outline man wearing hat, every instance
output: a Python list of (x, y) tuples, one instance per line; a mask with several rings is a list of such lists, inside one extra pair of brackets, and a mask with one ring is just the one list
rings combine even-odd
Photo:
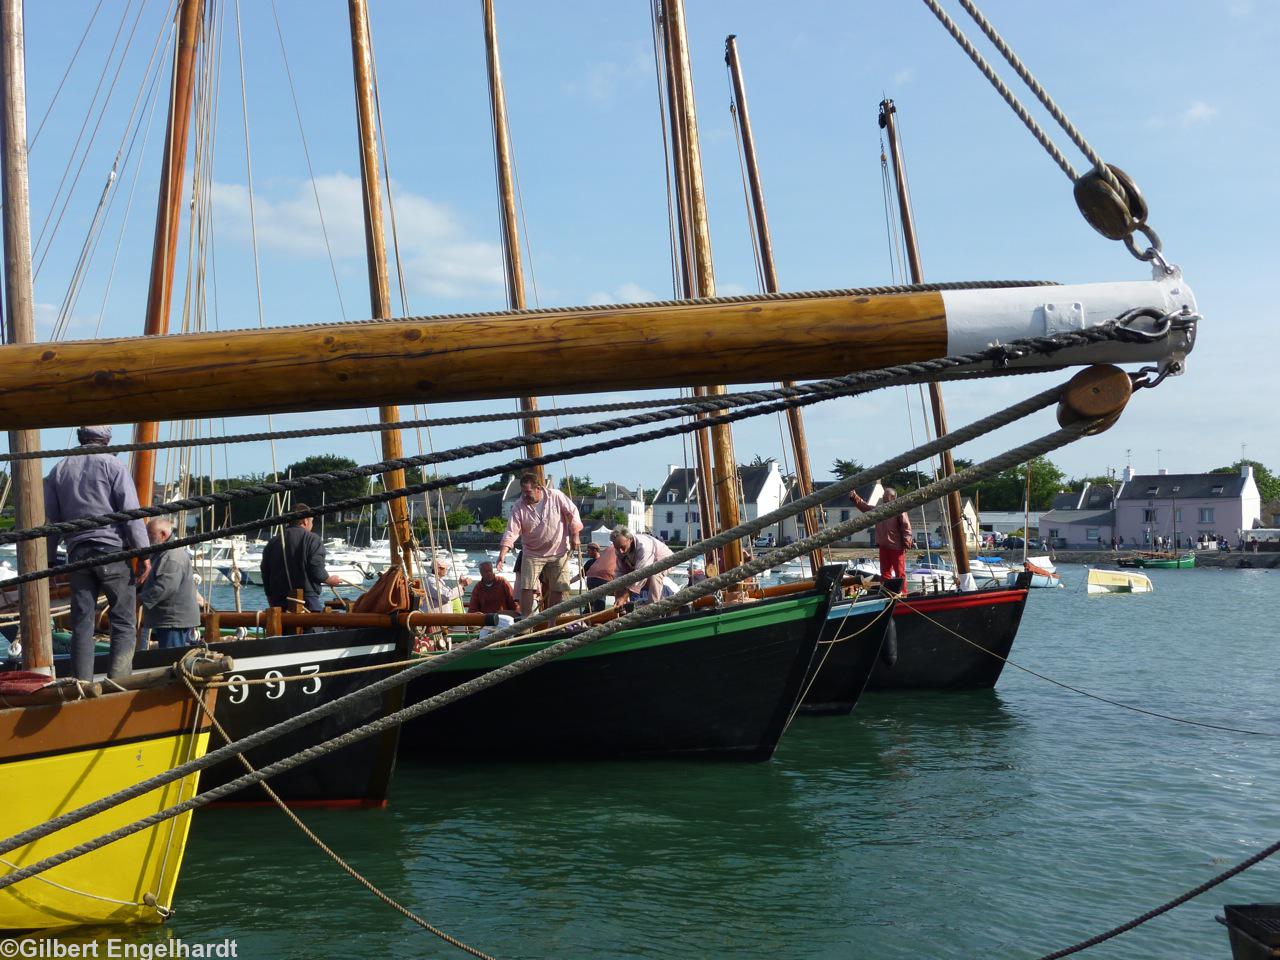
[[(139, 559), (136, 577), (129, 563), (119, 561), (90, 567), (70, 573), (71, 598), (70, 602), (72, 666), (76, 677), (85, 681), (93, 679), (94, 627), (98, 595), (106, 595), (111, 639), (109, 677), (116, 678), (130, 675), (136, 639), (136, 584), (145, 580), (150, 570), (150, 559)], [(136, 509), (139, 505), (133, 480), (123, 463), (111, 454), (93, 451), (110, 443), (112, 433), (111, 426), (83, 426), (76, 432), (83, 453), (60, 460), (45, 479), (46, 520), (53, 523)], [(150, 546), (145, 524), (140, 518), (72, 533), (66, 537), (68, 561), (73, 563), (104, 554)], [(54, 557), (59, 536), (49, 537), (49, 556)]]

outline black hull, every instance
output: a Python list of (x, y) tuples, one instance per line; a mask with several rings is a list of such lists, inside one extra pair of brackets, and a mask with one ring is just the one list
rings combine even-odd
[[(265, 679), (380, 665), (408, 659), (410, 642), (403, 632), (378, 629), (350, 629), (280, 637), (259, 638), (213, 643), (211, 649), (234, 658), (235, 670), (228, 678)], [(268, 783), (283, 799), (295, 805), (338, 806), (381, 806), (385, 801), (396, 759), (399, 727), (361, 741), (271, 778)], [(385, 669), (277, 684), (249, 684), (222, 689), (214, 713), (232, 739), (239, 739), (367, 686), (388, 675)], [(245, 757), (257, 769), (382, 717), (403, 706), (403, 686), (381, 696), (365, 699), (248, 752)], [(237, 759), (212, 766), (201, 774), (201, 791), (230, 782), (247, 772)], [(148, 650), (135, 653), (135, 670), (162, 667), (177, 661), (184, 650)], [(254, 786), (229, 796), (228, 803), (262, 803), (271, 801), (260, 787)], [(97, 657), (96, 672), (106, 672), (107, 657)], [(223, 744), (216, 730), (211, 736), (210, 749)]]
[[(831, 577), (819, 581), (816, 613), (741, 629), (707, 630), (703, 636), (610, 653), (604, 640), (594, 655), (559, 659), (407, 723), (400, 747), (405, 758), (631, 759), (658, 758), (764, 761), (772, 756), (801, 694), (829, 603)], [(485, 673), (485, 669), (437, 671), (414, 680), (409, 687), (409, 703), (417, 703)], [(726, 613), (708, 609), (660, 621), (662, 629), (679, 630), (682, 625), (713, 624)], [(773, 605), (797, 603), (795, 596), (750, 605), (759, 614)], [(509, 648), (513, 654), (537, 648), (530, 644)], [(620, 631), (617, 639), (639, 631)]]
[(869, 614), (842, 616), (840, 607), (833, 610), (822, 632), (813, 665), (814, 669), (801, 703), (800, 713), (812, 715), (845, 715), (851, 713), (865, 689), (878, 662), (888, 634), (894, 627), (892, 612), (886, 603)]
[(882, 662), (875, 666), (867, 688), (871, 690), (966, 690), (994, 688), (1017, 635), (1029, 591), (1021, 587), (907, 596), (896, 604), (894, 614), (898, 657), (893, 668)]

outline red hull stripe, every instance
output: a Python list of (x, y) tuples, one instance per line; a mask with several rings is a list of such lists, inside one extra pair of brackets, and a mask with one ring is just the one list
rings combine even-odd
[(916, 599), (908, 596), (894, 606), (894, 616), (909, 616), (916, 613), (936, 613), (960, 609), (1007, 604), (1023, 603), (1027, 595), (1027, 590), (998, 591), (987, 595), (970, 594), (953, 597), (943, 597), (924, 599)]

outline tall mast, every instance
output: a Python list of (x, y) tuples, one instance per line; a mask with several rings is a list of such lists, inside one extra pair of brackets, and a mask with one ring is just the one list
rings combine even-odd
[[(695, 258), (692, 253), (692, 217), (685, 145), (686, 127), (681, 104), (678, 56), (673, 45), (671, 33), (666, 24), (664, 12), (661, 16), (662, 57), (665, 68), (671, 159), (676, 198), (677, 241), (679, 253), (677, 264), (680, 280), (679, 296), (689, 300), (697, 297), (697, 280), (695, 276)], [(710, 537), (716, 530), (716, 517), (711, 492), (713, 488), (710, 432), (704, 429), (693, 434), (695, 459), (696, 489), (700, 528), (703, 537)], [(705, 387), (695, 386), (694, 396), (706, 396)], [(710, 553), (705, 559), (708, 569), (717, 561)], [(695, 419), (706, 419), (705, 414), (698, 414)], [(688, 499), (688, 486), (686, 482), (686, 503)], [(655, 0), (661, 9), (661, 0)]]
[[(496, 22), (493, 0), (484, 0), (483, 8), (488, 74), (501, 219), (508, 305), (511, 310), (524, 310), (527, 306), (523, 275), (511, 153), (511, 146), (498, 46)], [(527, 396), (520, 399), (520, 410), (535, 414), (524, 420), (524, 431), (530, 435), (540, 431), (540, 422), (536, 414), (538, 408), (536, 396)], [(525, 456), (532, 459), (542, 457), (542, 445), (536, 442), (525, 445)], [(533, 468), (541, 484), (544, 480), (543, 467), (539, 464)]]
[[(181, 216), (184, 173), (194, 89), (193, 79), (203, 13), (203, 0), (182, 0), (180, 11), (158, 199), (144, 331), (146, 335), (165, 335), (169, 329), (173, 278)], [(132, 455), (132, 472), (140, 504), (146, 506), (152, 502), (155, 470), (155, 450), (141, 450)], [(158, 440), (158, 422), (149, 421), (136, 424), (133, 440), (139, 444)]]
[[(907, 253), (912, 284), (924, 283), (919, 250), (895, 118), (896, 108), (892, 100), (885, 99), (880, 105), (879, 123), (887, 130), (895, 177), (900, 216)], [(963, 524), (961, 497), (958, 490), (953, 490), (947, 496), (950, 536), (957, 580), (961, 589), (971, 589), (973, 585)], [(936, 434), (940, 438), (949, 432), (941, 389), (936, 382), (930, 382), (929, 390)], [(942, 468), (944, 477), (950, 477), (955, 473), (954, 460), (949, 449), (942, 453)]]
[[(367, 8), (365, 0), (349, 0), (349, 11), (359, 140), (363, 203), (372, 319), (386, 319), (392, 316), (390, 285), (383, 225), (383, 209), (376, 132)], [(408, 576), (413, 574), (413, 540), (405, 499), (397, 498), (389, 502), (393, 561), (399, 560)], [(382, 452), (385, 460), (395, 460), (404, 457), (400, 430), (382, 431)], [(399, 469), (382, 474), (386, 490), (405, 486), (405, 471)], [(379, 410), (382, 423), (400, 420), (398, 406), (383, 406)]]
[[(731, 35), (726, 38), (726, 62), (730, 70), (737, 116), (746, 165), (765, 291), (776, 294), (779, 289), (765, 204), (735, 36)], [(796, 480), (800, 498), (812, 494), (813, 485), (806, 439), (801, 411), (797, 406), (787, 409), (787, 417), (796, 463)], [(809, 509), (803, 513), (803, 524), (807, 536), (815, 536), (820, 529), (817, 509)], [(824, 552), (818, 547), (810, 555), (811, 569), (815, 575), (824, 562)], [(783, 380), (782, 386), (789, 389), (795, 386), (795, 381)]]
[[(675, 69), (690, 205), (695, 275), (698, 297), (715, 297), (715, 283), (693, 87), (684, 13), (683, 0), (663, 0), (663, 11), (669, 50)], [(713, 493), (718, 511), (719, 529), (729, 529), (739, 523), (737, 466), (730, 425), (722, 424), (710, 427), (713, 464)], [(735, 540), (723, 546), (724, 567), (731, 568), (742, 564), (743, 553), (740, 541)], [(725, 387), (717, 385), (706, 388), (706, 395), (713, 396), (725, 393)], [(701, 526), (704, 536), (717, 529), (706, 516)]]
[[(3, 120), (0, 131), (3, 160), (0, 183), (3, 193), (3, 223), (8, 336), (10, 343), (35, 343), (31, 262), (23, 17), (22, 0), (1, 0), (0, 7), (0, 52), (4, 87), (0, 97)], [(20, 620), (25, 668), (52, 676), (53, 660), (48, 581), (44, 579), (19, 585)], [(25, 528), (44, 524), (45, 514), (40, 460), (15, 461), (11, 466), (15, 496), (16, 527)], [(18, 571), (22, 574), (47, 567), (46, 542), (39, 538), (17, 544)], [(39, 450), (39, 430), (17, 430), (9, 432), (9, 449), (15, 453)]]

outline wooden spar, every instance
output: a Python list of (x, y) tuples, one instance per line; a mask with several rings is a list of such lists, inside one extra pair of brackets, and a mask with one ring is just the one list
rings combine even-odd
[[(131, 422), (157, 409), (174, 418), (249, 415), (285, 411), (323, 410), (374, 404), (504, 398), (555, 390), (568, 394), (684, 386), (701, 383), (815, 379), (930, 359), (1045, 332), (1045, 300), (1080, 305), (1086, 327), (1142, 307), (1167, 313), (1195, 305), (1194, 295), (1181, 278), (1165, 280), (963, 291), (803, 296), (675, 304), (667, 303), (205, 332), (151, 337), (0, 346), (0, 429)], [(1061, 367), (1083, 363), (1146, 363), (1184, 356), (1192, 346), (1189, 334), (1179, 333), (1157, 342), (1072, 348), (1010, 364)], [(618, 365), (617, 355), (643, 355), (646, 362)]]
[[(169, 328), (173, 278), (181, 219), (184, 173), (194, 89), (193, 80), (203, 14), (204, 0), (183, 0), (180, 11), (159, 189), (144, 329), (146, 335), (167, 335)], [(142, 450), (132, 454), (132, 473), (140, 505), (146, 506), (152, 503), (156, 454), (154, 450)], [(158, 440), (158, 421), (146, 421), (136, 424), (134, 443), (149, 443)]]
[[(697, 293), (699, 297), (715, 297), (715, 282), (693, 86), (684, 12), (683, 0), (662, 0), (669, 54), (674, 63), (687, 172)], [(713, 490), (718, 516), (718, 526), (711, 522), (712, 516), (703, 513), (702, 536), (710, 536), (715, 530), (731, 528), (739, 524), (738, 468), (732, 441), (732, 430), (728, 424), (718, 424), (710, 428), (713, 468)], [(743, 562), (742, 542), (735, 540), (722, 547), (724, 568), (734, 568)], [(714, 384), (707, 388), (706, 395), (711, 396), (726, 393), (724, 385)]]
[[(685, 299), (697, 299), (698, 284), (695, 272), (696, 257), (693, 251), (693, 236), (691, 202), (685, 143), (687, 129), (679, 91), (681, 87), (679, 60), (667, 22), (667, 12), (663, 8), (659, 21), (662, 59), (665, 67), (670, 152), (676, 202), (676, 211), (678, 255), (676, 261), (680, 282), (679, 296)], [(710, 432), (704, 429), (693, 434), (696, 482), (692, 485), (695, 492), (701, 537), (711, 536), (716, 530), (716, 516), (712, 498), (713, 482)], [(707, 569), (715, 569), (719, 554), (708, 554), (704, 561)], [(695, 386), (693, 392), (696, 397), (706, 396), (706, 387)], [(685, 500), (687, 504), (689, 487), (686, 476)], [(705, 414), (699, 414), (695, 419), (705, 419)]]
[[(726, 62), (729, 66), (750, 191), (765, 292), (776, 294), (779, 290), (767, 215), (735, 36), (731, 35), (726, 38)], [(798, 497), (808, 497), (814, 490), (803, 420), (800, 408), (788, 408), (787, 417), (795, 457)], [(803, 513), (802, 518), (806, 536), (816, 536), (820, 527), (818, 509), (811, 508)], [(809, 555), (812, 575), (816, 577), (825, 560), (823, 548), (817, 548)], [(795, 387), (795, 381), (782, 380), (783, 388)]]
[[(896, 109), (892, 100), (885, 99), (880, 105), (880, 123), (887, 131), (896, 184), (904, 242), (906, 247), (912, 284), (924, 283), (921, 261), (895, 118)], [(965, 581), (971, 579), (969, 558), (963, 520), (961, 496), (958, 490), (953, 490), (947, 496), (949, 528), (956, 575), (962, 589), (967, 589)], [(940, 438), (948, 432), (946, 414), (940, 385), (931, 381), (929, 389), (936, 434)], [(941, 456), (943, 477), (951, 477), (955, 471), (953, 456), (950, 450), (944, 450)]]
[[(510, 137), (499, 54), (493, 0), (484, 0), (483, 11), (496, 166), (509, 308), (513, 310), (526, 310), (527, 302), (524, 284), (514, 184)], [(521, 411), (537, 414), (538, 406), (536, 395), (520, 398)], [(524, 419), (524, 432), (532, 434), (540, 431), (540, 419), (535, 415)], [(525, 445), (525, 455), (530, 459), (542, 457), (542, 445), (536, 442)], [(543, 467), (537, 464), (533, 469), (541, 485), (544, 481)]]
[[(0, 132), (0, 149), (3, 153), (0, 187), (3, 191), (3, 225), (8, 338), (11, 343), (35, 343), (31, 258), (23, 14), (22, 0), (0, 0), (0, 71), (3, 75), (0, 108), (4, 112)], [(53, 659), (48, 579), (19, 584), (19, 613), (25, 669), (52, 675)], [(46, 520), (40, 461), (28, 460), (12, 464), (16, 526), (22, 528), (40, 525)], [(20, 574), (47, 567), (46, 541), (39, 539), (18, 543), (17, 560)], [(14, 453), (38, 450), (41, 442), (38, 430), (16, 430), (9, 433), (9, 450)]]
[[(383, 226), (383, 208), (376, 135), (367, 8), (365, 0), (349, 0), (349, 11), (362, 185), (362, 192), (372, 317), (383, 320), (392, 316), (389, 275)], [(414, 543), (405, 499), (397, 498), (388, 502), (392, 547), (392, 561), (402, 565), (407, 575), (412, 577)], [(398, 429), (381, 432), (383, 457), (388, 461), (403, 458), (402, 438)], [(405, 486), (405, 472), (401, 469), (383, 473), (383, 482), (388, 490)], [(378, 412), (383, 423), (400, 420), (398, 406), (384, 403)]]

